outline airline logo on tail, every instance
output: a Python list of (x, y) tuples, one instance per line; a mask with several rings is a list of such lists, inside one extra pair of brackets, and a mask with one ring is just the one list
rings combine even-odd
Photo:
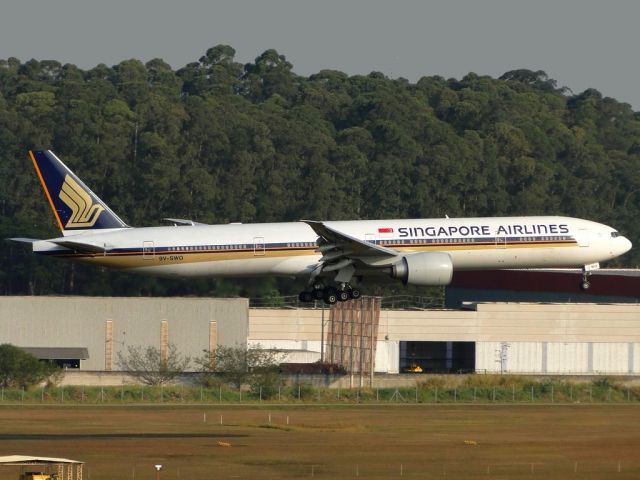
[(53, 152), (45, 150), (36, 150), (29, 152), (33, 164), (55, 218), (60, 229), (65, 236), (80, 233), (85, 230), (99, 230), (129, 228), (126, 224), (69, 169)]
[(72, 177), (67, 174), (60, 190), (59, 197), (71, 210), (71, 215), (65, 226), (67, 228), (89, 228), (94, 226), (104, 209), (101, 205), (93, 203), (90, 196)]

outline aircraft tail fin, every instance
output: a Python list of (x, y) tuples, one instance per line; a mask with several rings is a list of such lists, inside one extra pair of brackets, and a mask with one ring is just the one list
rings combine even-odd
[(97, 230), (127, 228), (128, 226), (69, 169), (52, 151), (29, 151), (29, 154), (60, 229), (65, 236)]

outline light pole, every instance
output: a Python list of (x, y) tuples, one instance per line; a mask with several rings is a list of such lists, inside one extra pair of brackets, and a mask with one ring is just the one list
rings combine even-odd
[(162, 468), (162, 466), (161, 464), (157, 464), (155, 465), (156, 471), (156, 480), (160, 480), (160, 472)]

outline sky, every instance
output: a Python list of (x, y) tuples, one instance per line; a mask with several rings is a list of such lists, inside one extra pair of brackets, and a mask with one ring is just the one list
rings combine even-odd
[(413, 82), (424, 76), (462, 77), (470, 72), (498, 77), (507, 71), (520, 68), (542, 71), (577, 94), (591, 87), (640, 111), (640, 64), (637, 51), (640, 2), (633, 0), (446, 0), (439, 1), (423, 0), (153, 0), (5, 0), (0, 11), (0, 59), (16, 57), (22, 61), (51, 59), (89, 69), (100, 63), (114, 65), (131, 57), (145, 61), (160, 57), (176, 69), (199, 59), (208, 48), (220, 44), (231, 45), (236, 51), (236, 61), (249, 63), (267, 49), (274, 48), (291, 62), (297, 75), (309, 75), (324, 69), (339, 70), (351, 75), (379, 71), (392, 78), (403, 77)]

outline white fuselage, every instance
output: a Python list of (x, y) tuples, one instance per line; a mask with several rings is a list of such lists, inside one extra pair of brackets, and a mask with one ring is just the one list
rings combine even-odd
[[(318, 236), (306, 222), (180, 226), (166, 227), (129, 228), (67, 236), (66, 240), (76, 240), (104, 249), (103, 253), (79, 253), (45, 240), (34, 243), (34, 252), (137, 272), (167, 276), (253, 277), (264, 276), (308, 276), (317, 265), (321, 257), (316, 244)], [(436, 251), (449, 253), (455, 270), (558, 267), (581, 267), (614, 258), (629, 250), (632, 244), (612, 228), (592, 221), (566, 217), (541, 216), (536, 217), (338, 221), (327, 221), (325, 225), (357, 239), (397, 251), (399, 256), (420, 252)], [(368, 267), (385, 267), (391, 262), (388, 258), (381, 261), (371, 258)]]

